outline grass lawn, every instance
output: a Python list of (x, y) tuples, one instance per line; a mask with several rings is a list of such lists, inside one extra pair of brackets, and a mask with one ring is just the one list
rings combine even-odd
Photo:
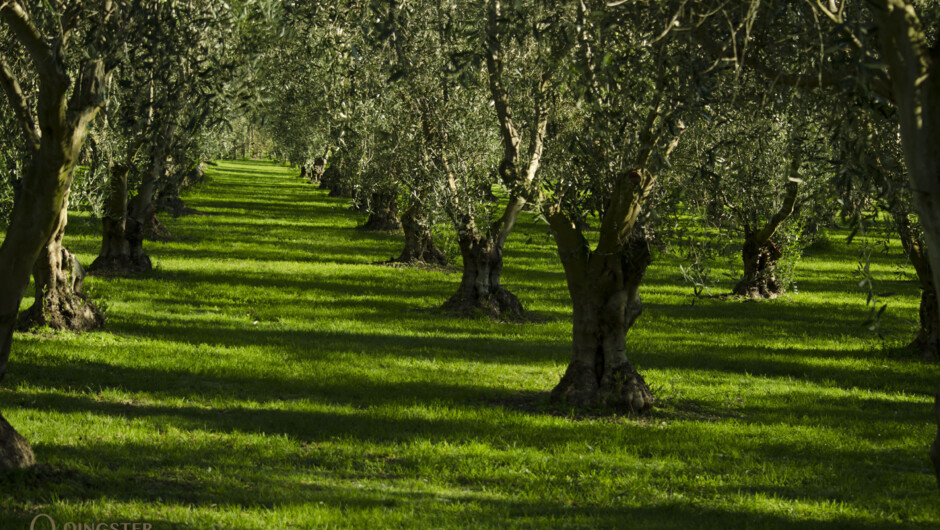
[[(296, 178), (296, 170), (261, 162), (225, 162), (185, 198), (188, 205), (208, 214), (163, 220), (175, 239), (146, 245), (157, 269), (137, 278), (89, 278), (88, 289), (107, 306), (108, 327), (104, 332), (17, 334), (8, 376), (0, 389), (0, 411), (32, 442), (41, 466), (0, 478), (0, 529), (27, 529), (35, 514), (47, 513), (59, 523), (149, 521), (155, 528), (473, 527), (764, 528), (936, 528), (940, 520), (940, 497), (926, 453), (934, 432), (931, 395), (940, 381), (940, 367), (923, 363), (896, 347), (912, 338), (919, 297), (915, 282), (896, 274), (905, 261), (898, 244), (873, 256), (872, 268), (889, 305), (880, 340), (862, 324), (869, 313), (855, 277), (859, 242), (848, 247), (839, 233), (809, 249), (798, 271), (799, 293), (762, 304), (692, 298), (675, 261), (663, 257), (653, 264), (644, 283), (645, 312), (628, 338), (631, 359), (654, 389), (658, 407), (646, 418), (565, 416), (547, 410), (547, 395), (564, 371), (570, 351), (570, 306), (561, 268), (545, 226), (527, 217), (507, 243), (504, 284), (545, 321), (518, 324), (455, 318), (433, 311), (457, 288), (459, 273), (371, 265), (399, 253), (403, 237), (354, 230), (363, 217)], [(99, 221), (78, 213), (70, 221), (67, 244), (88, 265), (99, 250)]]

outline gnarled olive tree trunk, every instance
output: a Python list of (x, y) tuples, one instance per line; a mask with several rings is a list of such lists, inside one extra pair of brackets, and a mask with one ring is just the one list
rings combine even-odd
[(68, 200), (65, 199), (57, 219), (55, 231), (38, 256), (33, 267), (33, 275), (35, 286), (35, 297), (33, 305), (18, 316), (18, 328), (24, 330), (47, 325), (58, 330), (67, 330), (79, 332), (92, 330), (102, 327), (105, 321), (104, 316), (92, 301), (86, 299), (82, 289), (85, 272), (77, 259), (62, 243), (67, 223), (67, 210)]
[(371, 195), (369, 203), (369, 215), (367, 220), (359, 229), (366, 231), (373, 231), (394, 232), (399, 230), (403, 227), (398, 216), (398, 210), (397, 189), (377, 191)]
[(618, 179), (614, 189), (614, 196), (602, 222), (600, 241), (593, 252), (579, 227), (556, 205), (547, 214), (563, 265), (573, 305), (573, 349), (571, 361), (563, 377), (551, 394), (552, 402), (578, 407), (611, 407), (633, 413), (645, 413), (653, 404), (652, 392), (641, 375), (633, 367), (626, 354), (626, 335), (642, 312), (642, 303), (639, 293), (640, 284), (651, 259), (650, 249), (644, 233), (635, 226), (643, 198), (649, 193), (654, 181), (643, 172), (635, 171)]
[[(313, 168), (308, 172), (309, 179), (308, 177), (307, 183), (310, 184), (319, 185), (325, 171), (326, 166), (326, 162), (325, 158), (317, 158), (314, 163)], [(304, 178), (303, 174), (301, 178)]]
[(784, 287), (778, 282), (775, 273), (777, 263), (782, 256), (781, 248), (771, 239), (781, 224), (787, 220), (793, 212), (799, 186), (797, 182), (790, 180), (786, 186), (786, 193), (783, 204), (762, 229), (758, 230), (745, 230), (745, 240), (742, 251), (744, 273), (742, 278), (733, 289), (733, 294), (754, 299), (773, 299), (783, 293)]
[(401, 222), (405, 237), (405, 246), (399, 257), (391, 260), (390, 263), (421, 263), (442, 266), (447, 265), (447, 259), (443, 252), (435, 245), (431, 231), (429, 220), (420, 203), (416, 201), (405, 212), (402, 217)]
[(328, 197), (353, 197), (353, 190), (343, 178), (344, 161), (343, 157), (338, 157), (325, 169), (320, 181), (319, 188), (329, 190)]
[(105, 214), (102, 220), (102, 243), (99, 255), (89, 267), (90, 272), (109, 271), (121, 272), (136, 270), (136, 264), (132, 263), (129, 244), (125, 235), (128, 206), (128, 184), (129, 166), (122, 164), (117, 164), (112, 169), (109, 191)]
[(933, 280), (932, 268), (927, 256), (925, 244), (916, 227), (912, 224), (908, 212), (899, 210), (894, 213), (894, 218), (903, 247), (916, 272), (921, 288), (921, 299), (919, 311), (919, 318), (920, 328), (916, 337), (908, 347), (922, 352), (926, 358), (935, 359), (940, 355), (940, 321), (936, 290)]
[(460, 285), (457, 291), (444, 305), (444, 309), (462, 314), (471, 314), (479, 310), (493, 317), (518, 317), (524, 313), (523, 305), (515, 295), (501, 285), (501, 274), (503, 266), (503, 250), (505, 243), (526, 201), (519, 196), (512, 196), (502, 217), (488, 232), (482, 232), (478, 230), (471, 215), (464, 216), (458, 227), (458, 243), (461, 251), (463, 272)]

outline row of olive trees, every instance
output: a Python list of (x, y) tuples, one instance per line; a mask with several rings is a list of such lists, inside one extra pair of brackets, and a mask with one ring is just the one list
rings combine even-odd
[[(938, 242), (936, 140), (938, 94), (932, 68), (937, 48), (917, 15), (931, 9), (899, 1), (756, 4), (644, 2), (480, 2), (456, 0), (429, 5), (391, 2), (331, 8), (328, 26), (314, 24), (321, 9), (293, 13), (304, 29), (304, 38), (282, 44), (277, 55), (300, 86), (271, 91), (281, 117), (270, 122), (271, 133), (289, 136), (290, 160), (306, 166), (315, 155), (336, 193), (356, 193), (372, 213), (407, 211), (406, 238), (405, 259), (434, 261), (433, 254), (408, 249), (430, 239), (427, 227), (441, 218), (453, 225), (461, 251), (463, 274), (458, 291), (444, 306), (509, 318), (524, 311), (520, 300), (500, 282), (504, 245), (522, 211), (529, 207), (549, 223), (564, 268), (574, 309), (572, 362), (552, 396), (575, 405), (610, 405), (641, 412), (653, 402), (649, 389), (627, 360), (625, 335), (642, 311), (639, 288), (656, 239), (668, 236), (667, 218), (688, 210), (705, 220), (705, 229), (740, 235), (743, 273), (733, 293), (751, 298), (774, 298), (785, 287), (774, 269), (785, 251), (798, 251), (799, 225), (836, 223), (837, 213), (852, 209), (841, 197), (889, 182), (876, 197), (888, 204), (924, 289), (919, 344), (936, 346), (936, 272)], [(305, 55), (311, 41), (328, 42), (335, 56)], [(501, 203), (491, 199), (494, 184), (506, 195)], [(870, 131), (852, 130), (863, 121)], [(907, 174), (911, 184), (897, 184)]]
[[(63, 0), (36, 3), (11, 0), (0, 3), (0, 82), (9, 105), (2, 108), (3, 122), (16, 124), (4, 133), (20, 133), (2, 144), (2, 168), (12, 181), (14, 199), (0, 253), (0, 377), (5, 373), (11, 352), (14, 329), (43, 324), (58, 329), (82, 331), (100, 326), (105, 318), (82, 292), (83, 268), (63, 244), (71, 187), (77, 166), (82, 165), (83, 178), (94, 174), (105, 183), (103, 196), (91, 199), (102, 203), (103, 221), (102, 250), (92, 268), (99, 271), (122, 272), (148, 270), (151, 262), (142, 248), (146, 230), (154, 228), (157, 205), (180, 214), (179, 187), (199, 177), (198, 163), (206, 153), (209, 135), (221, 126), (226, 96), (240, 92), (239, 71), (257, 40), (244, 29), (276, 2), (243, 0), (227, 4), (208, 1), (179, 1), (101, 0), (86, 2)], [(30, 445), (0, 415), (0, 469), (30, 466), (35, 461)], [(35, 304), (21, 315), (17, 313), (31, 274), (36, 282)]]

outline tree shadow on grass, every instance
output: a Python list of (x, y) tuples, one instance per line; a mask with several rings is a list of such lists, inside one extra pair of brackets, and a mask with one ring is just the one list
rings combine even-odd
[[(148, 422), (154, 429), (153, 443), (105, 443), (86, 440), (74, 445), (37, 444), (37, 455), (54, 470), (46, 477), (41, 469), (0, 477), (0, 491), (14, 491), (18, 502), (93, 501), (103, 497), (115, 501), (267, 509), (317, 502), (367, 509), (372, 504), (413, 509), (441, 494), (396, 491), (397, 480), (410, 485), (429, 469), (454, 470), (462, 468), (461, 443), (487, 443), (495, 447), (529, 447), (540, 450), (611, 442), (636, 447), (639, 458), (668, 463), (662, 475), (650, 477), (661, 482), (682, 467), (681, 455), (696, 455), (696, 472), (726, 473), (728, 462), (722, 455), (702, 455), (700, 450), (725, 450), (724, 434), (689, 423), (665, 431), (635, 423), (622, 425), (594, 422), (554, 425), (521, 424), (509, 419), (389, 417), (384, 409), (323, 410), (211, 409), (192, 406), (138, 405), (102, 401), (88, 397), (25, 392), (13, 394), (34, 409), (71, 413), (110, 416)], [(886, 469), (885, 464), (902, 465), (913, 478), (930, 479), (926, 466), (912, 465), (909, 451), (844, 451), (751, 439), (734, 447), (753, 456), (751, 462), (774, 462), (804, 481), (785, 485), (767, 484), (758, 474), (753, 481), (723, 486), (724, 496), (759, 496), (814, 502), (849, 501), (865, 507), (881, 493), (843, 487), (896, 476), (898, 469)], [(630, 498), (628, 482), (621, 493), (611, 491), (612, 505), (574, 508), (548, 500), (530, 501), (498, 500), (474, 491), (525, 491), (531, 488), (570, 488), (562, 476), (499, 475), (469, 478), (456, 496), (463, 502), (479, 503), (485, 520), (530, 519), (533, 524), (574, 517), (582, 524), (637, 523), (636, 517), (682, 525), (693, 519), (674, 502), (646, 507), (616, 506), (620, 493)], [(689, 506), (696, 514), (715, 516), (715, 523), (781, 524), (780, 528), (805, 527), (813, 521)], [(243, 444), (234, 452), (231, 439), (205, 436), (196, 444), (179, 431), (256, 434), (285, 436), (293, 442), (281, 450)], [(421, 455), (420, 462), (401, 452), (401, 445), (417, 440), (451, 444), (456, 450)], [(571, 460), (558, 465), (589, 471), (602, 462), (579, 462), (577, 455), (561, 451), (555, 459)], [(392, 489), (377, 491), (373, 483), (368, 490), (336, 485), (349, 481), (392, 483)], [(408, 394), (401, 388), (361, 388), (370, 397)], [(488, 458), (496, 462), (511, 456), (497, 451)], [(852, 467), (832, 469), (831, 463), (854, 462)], [(825, 475), (819, 475), (820, 464), (831, 464)], [(593, 520), (588, 514), (606, 512), (608, 516)], [(440, 394), (448, 394), (446, 385), (433, 389)], [(901, 523), (885, 523), (886, 527), (902, 527)], [(860, 521), (841, 521), (855, 526)], [(335, 444), (350, 439), (355, 443)]]
[[(282, 468), (264, 476), (253, 473), (253, 467), (283, 466), (280, 460), (265, 460), (225, 466), (210, 474), (184, 469), (167, 473), (162, 463), (141, 459), (149, 450), (148, 446), (127, 444), (122, 446), (100, 445), (82, 449), (61, 447), (56, 450), (63, 465), (17, 473), (1, 480), (38, 504), (54, 504), (43, 510), (59, 521), (70, 520), (69, 513), (53, 505), (63, 501), (76, 504), (97, 501), (102, 492), (109, 498), (148, 505), (196, 507), (204, 509), (269, 510), (304, 506), (320, 508), (334, 524), (343, 524), (346, 513), (405, 511), (410, 525), (439, 527), (604, 528), (625, 528), (664, 529), (687, 528), (692, 520), (696, 528), (838, 529), (845, 528), (910, 528), (914, 525), (890, 521), (876, 523), (844, 517), (831, 521), (705, 506), (680, 499), (643, 505), (631, 500), (630, 486), (611, 493), (615, 501), (603, 506), (584, 501), (574, 505), (550, 500), (498, 499), (481, 491), (467, 490), (445, 494), (418, 490), (391, 477), (383, 478), (392, 486), (383, 488), (371, 483), (366, 489), (360, 481), (376, 477), (354, 473), (338, 474), (321, 471), (301, 457), (295, 461), (305, 474)], [(203, 450), (190, 450), (192, 463), (210, 462), (215, 453), (227, 450), (222, 446)], [(140, 520), (153, 523), (155, 528), (199, 528), (197, 522), (192, 525), (144, 517)], [(104, 457), (115, 471), (90, 472), (81, 463)], [(6, 524), (29, 525), (29, 515), (15, 514), (3, 523), (6, 528), (26, 528)], [(297, 517), (297, 526), (313, 524)], [(120, 519), (120, 514), (112, 514), (108, 522)]]

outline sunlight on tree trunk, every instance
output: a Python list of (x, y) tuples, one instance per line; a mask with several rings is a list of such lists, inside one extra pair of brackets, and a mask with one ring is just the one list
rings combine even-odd
[(35, 297), (33, 305), (19, 316), (18, 328), (24, 330), (45, 326), (58, 330), (66, 330), (80, 332), (101, 328), (104, 324), (104, 317), (92, 301), (87, 300), (82, 290), (85, 273), (75, 256), (62, 245), (67, 219), (68, 200), (66, 199), (59, 214), (55, 231), (36, 259), (33, 271), (35, 287)]

